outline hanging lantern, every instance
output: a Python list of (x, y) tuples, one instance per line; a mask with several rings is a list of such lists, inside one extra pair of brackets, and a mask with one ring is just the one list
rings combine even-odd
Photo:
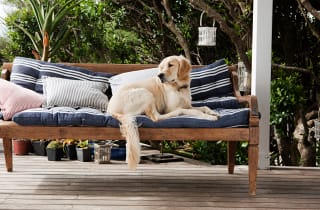
[(213, 27), (204, 27), (202, 26), (202, 22), (203, 14), (205, 13), (204, 10), (201, 14), (200, 19), (200, 27), (198, 27), (199, 33), (198, 46), (215, 46), (216, 44), (216, 27), (214, 27), (215, 23), (215, 20), (213, 20)]
[(251, 76), (249, 72), (247, 70), (243, 62), (241, 61), (239, 62), (238, 63), (238, 67), (237, 71), (239, 80), (238, 81), (239, 89), (240, 91), (245, 93), (249, 93), (251, 89)]

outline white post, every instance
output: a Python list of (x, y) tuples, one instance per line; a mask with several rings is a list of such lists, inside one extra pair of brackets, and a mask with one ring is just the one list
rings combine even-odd
[(253, 19), (253, 32), (252, 55), (252, 81), (251, 94), (257, 96), (258, 100), (259, 110), (261, 114), (259, 140), (259, 160), (258, 167), (261, 169), (268, 169), (270, 164), (269, 163), (269, 146), (270, 126), (269, 128), (270, 120), (270, 102), (271, 80), (271, 66), (272, 22), (273, 0), (254, 0)]

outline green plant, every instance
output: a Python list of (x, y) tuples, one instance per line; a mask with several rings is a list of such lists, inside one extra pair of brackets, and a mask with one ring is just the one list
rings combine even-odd
[(77, 147), (80, 148), (87, 149), (88, 148), (89, 140), (81, 140), (77, 143)]
[(64, 153), (66, 153), (67, 155), (68, 150), (68, 148), (67, 150), (68, 145), (77, 145), (79, 141), (75, 139), (64, 139), (62, 145)]
[(47, 149), (56, 149), (64, 147), (63, 146), (62, 142), (58, 140), (52, 140), (52, 142), (51, 140), (47, 146)]
[(276, 136), (278, 148), (279, 153), (281, 157), (283, 165), (297, 165), (298, 161), (296, 143), (293, 137), (293, 133), (295, 128), (296, 122), (296, 118), (297, 114), (302, 107), (305, 101), (303, 87), (299, 78), (299, 74), (295, 73), (290, 75), (287, 75), (281, 72), (278, 78), (273, 80), (271, 86), (271, 92), (270, 117), (271, 123), (274, 127), (277, 135)]
[(67, 21), (63, 21), (69, 11), (83, 0), (73, 1), (75, 0), (69, 0), (61, 5), (61, 3), (49, 0), (42, 2), (39, 0), (27, 0), (32, 9), (33, 15), (35, 16), (39, 30), (33, 33), (29, 31), (19, 23), (13, 22), (13, 26), (14, 25), (21, 30), (28, 36), (31, 41), (36, 52), (34, 54), (36, 58), (39, 58), (41, 53), (41, 60), (47, 61), (50, 56), (54, 55), (64, 42), (68, 36), (70, 31)]

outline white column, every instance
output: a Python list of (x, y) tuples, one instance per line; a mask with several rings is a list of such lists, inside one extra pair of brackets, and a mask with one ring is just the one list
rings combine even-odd
[(259, 110), (261, 114), (259, 139), (260, 139), (259, 148), (259, 161), (258, 165), (260, 169), (269, 169), (269, 160), (268, 156), (269, 152), (269, 143), (270, 130), (269, 126), (270, 122), (270, 102), (271, 80), (271, 73), (272, 29), (272, 22), (273, 0), (254, 0), (253, 19), (253, 32), (252, 55), (252, 81), (251, 94), (257, 96), (258, 102)]

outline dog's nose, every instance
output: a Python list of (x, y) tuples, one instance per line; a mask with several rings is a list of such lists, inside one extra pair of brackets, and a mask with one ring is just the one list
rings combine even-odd
[(162, 73), (161, 73), (159, 74), (158, 75), (158, 76), (162, 83), (163, 81), (164, 83), (164, 79), (165, 75)]

